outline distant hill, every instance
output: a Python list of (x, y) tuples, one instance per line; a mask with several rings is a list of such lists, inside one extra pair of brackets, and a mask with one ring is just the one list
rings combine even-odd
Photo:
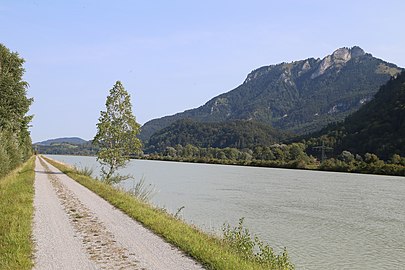
[(324, 129), (318, 135), (327, 135), (330, 141), (336, 141), (334, 147), (338, 153), (344, 150), (357, 154), (373, 153), (386, 160), (392, 157), (393, 153), (405, 157), (405, 72), (401, 72), (396, 78), (389, 81), (383, 86), (380, 89), (373, 99), (359, 110), (346, 118), (344, 122)]
[(66, 137), (62, 138), (51, 139), (44, 141), (35, 143), (35, 145), (49, 146), (55, 144), (60, 144), (64, 143), (80, 145), (81, 144), (87, 143), (87, 141), (78, 137)]
[(237, 120), (223, 123), (206, 123), (196, 122), (189, 119), (184, 119), (174, 122), (169, 126), (155, 133), (150, 139), (145, 151), (147, 153), (157, 152), (161, 153), (165, 151), (167, 147), (174, 147), (178, 145), (186, 146), (188, 144), (199, 147), (208, 148), (224, 148), (229, 147), (241, 149), (248, 148), (252, 148), (257, 145), (268, 146), (278, 142), (286, 137), (286, 134), (282, 133), (267, 125), (258, 122)]
[(366, 53), (359, 47), (351, 48), (340, 48), (322, 59), (310, 58), (293, 62), (261, 67), (251, 72), (243, 83), (233, 90), (215, 97), (199, 108), (149, 121), (142, 128), (140, 138), (145, 142), (155, 133), (181, 119), (190, 119), (197, 122), (224, 122), (238, 120), (261, 122), (282, 130), (292, 132), (299, 135), (316, 131), (321, 129), (331, 122), (341, 121), (347, 116), (357, 110), (364, 104), (371, 100), (381, 86), (402, 70), (395, 65), (374, 57), (370, 54)]
[(64, 138), (51, 139), (41, 142), (35, 143), (33, 146), (36, 151), (41, 154), (50, 154), (71, 155), (80, 155), (93, 156), (97, 154), (98, 148), (93, 145), (91, 141), (87, 141), (77, 137), (68, 137)]

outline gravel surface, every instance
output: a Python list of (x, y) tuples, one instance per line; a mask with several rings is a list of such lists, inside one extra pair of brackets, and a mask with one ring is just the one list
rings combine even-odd
[(52, 166), (41, 159), (41, 163), (37, 158), (36, 165), (35, 192), (34, 204), (35, 208), (33, 237), (36, 244), (35, 261), (35, 269), (154, 269), (191, 269), (203, 269), (203, 267), (163, 240), (86, 188), (82, 186)]

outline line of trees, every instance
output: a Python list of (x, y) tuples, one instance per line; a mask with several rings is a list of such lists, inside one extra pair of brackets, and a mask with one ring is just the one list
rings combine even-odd
[(257, 146), (252, 149), (222, 148), (203, 148), (194, 146), (190, 144), (185, 146), (177, 145), (174, 147), (167, 147), (164, 152), (147, 155), (144, 158), (151, 159), (178, 161), (243, 165), (269, 167), (293, 168), (302, 169), (317, 169), (331, 171), (382, 174), (405, 176), (405, 157), (395, 154), (387, 161), (381, 160), (377, 155), (370, 153), (366, 153), (365, 155), (353, 154), (348, 151), (342, 151), (340, 154), (328, 159), (321, 163), (318, 158), (319, 153), (309, 154), (312, 147), (304, 143), (292, 143), (290, 144), (276, 144), (269, 146)]
[(32, 154), (32, 144), (29, 131), (29, 124), (32, 119), (32, 116), (27, 115), (28, 111), (33, 99), (27, 97), (27, 91), (28, 83), (23, 80), (23, 75), (25, 71), (23, 67), (24, 60), (16, 52), (12, 52), (2, 44), (0, 44), (0, 178), (28, 159)]
[(312, 168), (317, 162), (315, 158), (306, 154), (305, 151), (306, 146), (301, 143), (293, 143), (288, 145), (284, 144), (275, 144), (271, 146), (257, 146), (252, 149), (247, 148), (243, 149), (239, 149), (230, 147), (222, 148), (207, 148), (197, 147), (190, 144), (185, 146), (177, 145), (174, 147), (167, 147), (163, 153), (156, 153), (146, 156), (150, 159), (159, 159), (183, 161), (201, 162), (227, 164), (253, 165), (262, 166), (297, 168)]

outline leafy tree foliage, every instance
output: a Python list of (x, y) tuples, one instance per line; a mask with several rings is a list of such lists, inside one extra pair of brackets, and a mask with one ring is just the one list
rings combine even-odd
[(368, 173), (379, 174), (392, 175), (405, 176), (405, 158), (398, 155), (394, 155), (390, 161), (385, 162), (376, 155), (371, 153), (367, 153), (363, 156), (357, 154), (356, 156), (345, 150), (336, 158), (331, 158), (320, 164), (319, 169), (324, 170), (338, 171), (345, 172)]
[(129, 94), (124, 88), (121, 82), (117, 81), (111, 90), (106, 102), (106, 111), (102, 111), (97, 126), (97, 133), (93, 141), (94, 144), (100, 148), (97, 154), (97, 159), (102, 165), (103, 180), (110, 184), (119, 182), (125, 178), (117, 174), (114, 175), (119, 167), (124, 167), (129, 160), (131, 155), (141, 152), (142, 143), (137, 137), (140, 130), (140, 126), (137, 122), (132, 112), (132, 107)]
[(208, 163), (229, 164), (261, 166), (273, 167), (296, 168), (315, 168), (316, 164), (316, 158), (309, 156), (305, 153), (306, 146), (301, 143), (293, 143), (289, 145), (283, 144), (275, 144), (268, 146), (256, 146), (250, 150), (249, 148), (241, 149), (228, 147), (224, 148), (208, 148), (198, 147), (188, 144), (186, 146), (178, 145), (172, 147), (168, 146), (164, 152), (150, 154), (146, 157), (150, 159), (158, 159), (179, 161), (200, 162)]
[(23, 67), (24, 59), (20, 58), (18, 53), (12, 52), (0, 43), (0, 176), (4, 175), (8, 172), (16, 167), (32, 155), (31, 141), (30, 134), (28, 130), (32, 116), (26, 115), (33, 100), (27, 97), (26, 92), (28, 85), (22, 78), (25, 71)]
[(393, 155), (389, 161), (385, 162), (375, 154), (367, 153), (363, 156), (357, 154), (355, 155), (348, 151), (344, 151), (336, 157), (330, 158), (321, 163), (314, 157), (306, 153), (308, 149), (306, 145), (302, 143), (294, 143), (290, 144), (276, 144), (269, 146), (257, 146), (253, 149), (219, 148), (205, 148), (197, 147), (192, 145), (169, 147), (164, 152), (151, 154), (146, 157), (149, 159), (154, 159), (174, 161), (182, 161), (221, 164), (246, 165), (252, 166), (273, 167), (304, 169), (316, 169), (332, 171), (381, 174), (405, 176), (405, 158), (398, 155)]

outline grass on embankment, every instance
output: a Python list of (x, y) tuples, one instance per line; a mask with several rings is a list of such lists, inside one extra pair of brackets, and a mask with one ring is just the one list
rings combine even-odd
[(0, 269), (31, 269), (33, 265), (32, 260), (32, 242), (31, 238), (32, 232), (33, 203), (34, 191), (34, 179), (35, 175), (34, 170), (35, 162), (35, 157), (32, 157), (29, 161), (17, 169), (0, 179)]
[(219, 238), (205, 233), (168, 214), (164, 211), (158, 209), (148, 204), (141, 202), (129, 194), (104, 183), (80, 174), (72, 168), (50, 159), (43, 157), (49, 162), (63, 172), (84, 186), (96, 193), (132, 218), (138, 221), (155, 233), (159, 235), (169, 242), (178, 247), (186, 253), (200, 262), (208, 269), (273, 269), (259, 264), (253, 261), (245, 259), (222, 240)]

